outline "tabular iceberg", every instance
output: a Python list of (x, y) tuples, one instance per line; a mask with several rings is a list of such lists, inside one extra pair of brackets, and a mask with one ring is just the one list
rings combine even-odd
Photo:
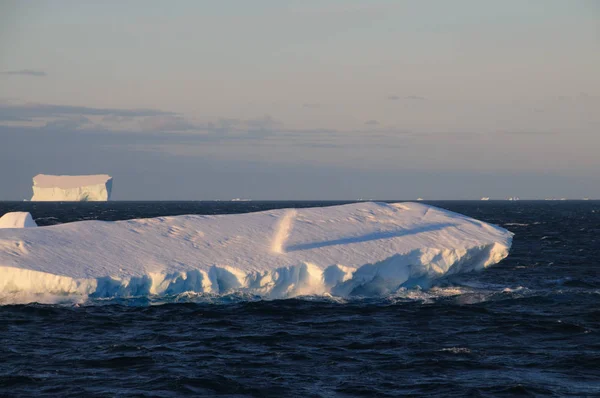
[(58, 176), (39, 174), (33, 178), (33, 196), (30, 201), (105, 201), (110, 200), (112, 185), (112, 177), (106, 174), (100, 175), (59, 176)]
[(207, 216), (193, 215), (110, 222), (84, 221), (46, 227), (0, 230), (0, 302), (15, 293), (75, 295), (86, 297), (118, 297), (148, 295), (168, 295), (189, 292), (220, 294), (235, 292), (255, 294), (267, 298), (330, 294), (340, 296), (384, 295), (404, 287), (420, 286), (426, 288), (436, 279), (445, 275), (480, 270), (507, 257), (512, 241), (512, 233), (502, 228), (461, 215), (423, 204), (362, 202), (348, 205), (319, 208), (276, 210), (244, 214)]

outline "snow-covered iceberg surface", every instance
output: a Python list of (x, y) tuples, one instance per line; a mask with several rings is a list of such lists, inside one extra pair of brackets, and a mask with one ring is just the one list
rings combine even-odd
[(0, 229), (7, 228), (20, 228), (37, 227), (36, 223), (29, 212), (11, 212), (3, 215), (0, 219)]
[(245, 214), (206, 216), (192, 215), (111, 222), (83, 221), (46, 227), (0, 230), (0, 303), (16, 293), (72, 295), (103, 297), (177, 294), (187, 292), (222, 294), (235, 292), (255, 294), (267, 298), (329, 294), (341, 296), (364, 295), (384, 295), (403, 287), (420, 286), (426, 288), (438, 277), (481, 269), (500, 261), (508, 255), (512, 240), (512, 233), (502, 228), (461, 215), (423, 204), (362, 202), (348, 205), (318, 208), (277, 210)]
[(112, 177), (106, 174), (100, 175), (59, 176), (58, 176), (39, 174), (33, 178), (33, 196), (30, 201), (109, 201), (112, 188)]

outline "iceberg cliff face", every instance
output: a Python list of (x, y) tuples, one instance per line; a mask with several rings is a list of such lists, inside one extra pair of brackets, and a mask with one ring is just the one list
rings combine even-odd
[(33, 196), (30, 201), (109, 201), (112, 188), (112, 176), (106, 175), (58, 176), (39, 174), (33, 178)]
[[(98, 221), (83, 221), (46, 227), (0, 230), (0, 302), (10, 301), (11, 294), (20, 293), (31, 295), (57, 294), (62, 296), (95, 297), (117, 297), (179, 294), (185, 292), (220, 294), (237, 292), (275, 298), (303, 295), (369, 296), (390, 294), (401, 288), (419, 286), (426, 288), (435, 280), (446, 275), (480, 270), (507, 257), (512, 241), (512, 233), (502, 228), (434, 207), (415, 203), (399, 203), (393, 204), (364, 202), (349, 205), (320, 208), (277, 210), (244, 214), (208, 216), (191, 215), (110, 222)], [(34, 297), (35, 301), (43, 301), (44, 297)]]

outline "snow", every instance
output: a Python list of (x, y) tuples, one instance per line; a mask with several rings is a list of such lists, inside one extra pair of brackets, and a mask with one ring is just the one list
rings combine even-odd
[(32, 201), (106, 201), (110, 199), (112, 187), (112, 177), (105, 174), (97, 175), (60, 176), (39, 174), (33, 178), (33, 194)]
[(9, 228), (20, 228), (37, 227), (37, 225), (29, 212), (11, 212), (3, 215), (0, 219), (0, 229)]
[(120, 297), (154, 295), (171, 295), (189, 292), (212, 294), (247, 293), (267, 298), (283, 298), (301, 295), (368, 296), (390, 294), (400, 289), (418, 286), (426, 289), (437, 279), (445, 275), (479, 270), (499, 262), (508, 255), (512, 240), (512, 232), (462, 215), (419, 203), (385, 203), (363, 202), (341, 206), (301, 209), (285, 209), (243, 214), (207, 216), (191, 215), (110, 222), (84, 221), (38, 228), (0, 230), (0, 302), (7, 302), (16, 293), (38, 296), (34, 301), (43, 301), (47, 295), (90, 297)]

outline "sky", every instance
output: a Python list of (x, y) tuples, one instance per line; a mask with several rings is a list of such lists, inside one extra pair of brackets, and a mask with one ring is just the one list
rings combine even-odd
[(104, 1), (0, 1), (0, 200), (21, 200), (31, 197), (31, 178), (37, 174), (112, 174), (114, 200), (207, 200), (241, 198), (278, 200), (343, 199), (477, 199), (483, 196), (495, 198), (600, 197), (600, 2), (595, 0), (413, 1), (354, 0)]

